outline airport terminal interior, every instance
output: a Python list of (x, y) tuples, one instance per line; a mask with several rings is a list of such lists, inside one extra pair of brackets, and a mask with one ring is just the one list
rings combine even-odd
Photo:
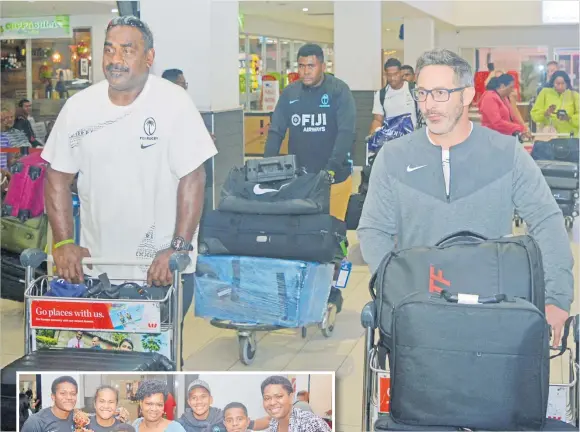
[[(139, 2), (93, 1), (2, 1), (0, 5), (1, 45), (1, 100), (30, 100), (35, 133), (41, 142), (69, 97), (105, 79), (101, 66), (105, 33), (108, 22), (118, 15), (139, 13), (142, 20), (149, 24), (155, 37), (156, 59), (151, 72), (157, 76), (171, 67), (182, 70), (187, 89), (214, 137), (218, 151), (208, 172), (205, 207), (215, 208), (230, 169), (263, 156), (271, 115), (285, 87), (298, 78), (297, 52), (307, 43), (316, 43), (323, 49), (327, 70), (351, 88), (357, 111), (352, 193), (357, 195), (367, 157), (365, 140), (373, 119), (373, 94), (386, 85), (387, 77), (382, 66), (391, 58), (414, 68), (421, 53), (436, 48), (447, 48), (464, 58), (474, 70), (476, 87), (494, 70), (505, 71), (516, 78), (517, 108), (525, 123), (530, 124), (530, 109), (547, 76), (550, 61), (570, 77), (571, 85), (578, 92), (580, 75), (579, 22), (579, 1), (333, 1), (311, 1), (147, 0)], [(195, 301), (186, 314), (183, 335), (184, 371), (336, 371), (336, 431), (361, 432), (362, 394), (365, 341), (360, 312), (370, 300), (369, 287), (370, 272), (361, 255), (356, 230), (348, 230), (348, 249), (352, 270), (347, 286), (342, 291), (344, 302), (330, 337), (325, 337), (316, 325), (308, 328), (304, 338), (299, 328), (257, 332), (256, 358), (247, 366), (240, 358), (238, 334), (232, 330), (213, 326), (208, 319), (194, 316)], [(22, 297), (4, 292), (0, 301), (1, 362), (2, 368), (24, 355), (24, 317)], [(579, 313), (578, 250), (580, 221), (566, 227), (574, 257), (575, 298), (571, 314)], [(54, 345), (74, 339), (74, 332), (48, 331), (36, 341)], [(555, 383), (568, 380), (566, 361), (559, 357), (551, 362), (551, 381)], [(66, 25), (41, 27), (41, 31), (15, 32), (17, 22), (60, 22)], [(481, 114), (475, 104), (469, 111), (472, 122), (481, 122)], [(95, 335), (84, 333), (80, 341), (89, 347)], [(3, 251), (2, 274), (6, 259), (17, 259), (17, 254)], [(514, 233), (524, 233), (525, 224), (514, 224)], [(100, 334), (102, 347), (107, 349), (107, 338)]]

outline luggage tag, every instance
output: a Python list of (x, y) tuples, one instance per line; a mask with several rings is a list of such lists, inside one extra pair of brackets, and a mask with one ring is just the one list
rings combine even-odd
[(352, 263), (345, 259), (342, 261), (338, 277), (335, 286), (337, 288), (342, 289), (346, 288), (352, 269)]

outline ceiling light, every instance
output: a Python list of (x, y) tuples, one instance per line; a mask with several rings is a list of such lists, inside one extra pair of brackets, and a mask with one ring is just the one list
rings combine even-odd
[(309, 9), (307, 8), (303, 8), (302, 11), (304, 12), (308, 12)]
[(110, 11), (113, 13), (118, 13), (118, 9), (115, 8)]

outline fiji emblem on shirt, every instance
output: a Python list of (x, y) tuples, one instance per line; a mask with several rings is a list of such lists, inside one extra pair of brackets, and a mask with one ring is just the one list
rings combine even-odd
[(214, 426), (212, 432), (220, 432), (221, 430), (219, 426)]
[(324, 108), (329, 108), (330, 106), (329, 101), (330, 103), (330, 99), (328, 94), (324, 94), (321, 98), (321, 103), (319, 106), (319, 107)]

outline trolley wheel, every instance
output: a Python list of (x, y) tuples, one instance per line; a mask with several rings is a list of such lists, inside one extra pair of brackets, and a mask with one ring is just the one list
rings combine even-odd
[(565, 228), (569, 230), (573, 228), (574, 220), (574, 219), (568, 216), (568, 217), (565, 218)]
[(307, 336), (307, 329), (306, 327), (302, 327), (301, 330), (301, 335), (304, 340)]
[(324, 337), (328, 338), (331, 337), (333, 332), (337, 311), (336, 305), (329, 303), (322, 322), (320, 326), (321, 331)]
[(514, 222), (516, 227), (520, 227), (521, 223), (521, 218), (519, 217), (515, 217)]
[(255, 359), (257, 348), (255, 342), (254, 335), (250, 336), (239, 336), (239, 357), (241, 362), (245, 365), (251, 365)]

